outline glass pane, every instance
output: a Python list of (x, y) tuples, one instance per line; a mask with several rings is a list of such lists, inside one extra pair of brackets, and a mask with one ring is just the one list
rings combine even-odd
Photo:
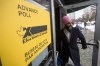
[(50, 8), (49, 4), (49, 0), (27, 0), (27, 1), (36, 5), (39, 6), (39, 7), (44, 9), (48, 11), (51, 10), (48, 8)]
[(35, 1), (45, 7), (48, 7), (49, 5), (49, 0), (32, 0)]
[[(92, 5), (90, 6), (89, 6), (85, 8), (75, 12), (68, 14), (70, 16), (72, 16), (70, 17), (74, 20), (74, 24), (73, 27), (78, 27), (81, 31), (85, 37), (86, 38), (86, 42), (92, 44), (94, 43), (94, 37), (95, 27), (95, 23), (96, 9), (96, 5)], [(79, 44), (78, 45), (80, 51), (80, 55), (81, 65), (84, 66), (92, 66), (92, 59), (93, 49), (93, 45), (88, 45), (88, 48), (84, 50), (82, 48), (81, 50), (82, 46), (83, 45)], [(73, 65), (74, 65), (72, 61), (70, 59), (69, 63)], [(79, 38), (78, 41), (80, 41)]]

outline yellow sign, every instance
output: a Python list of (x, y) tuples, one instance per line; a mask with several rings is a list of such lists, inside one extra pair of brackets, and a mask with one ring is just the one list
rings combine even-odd
[(1, 0), (0, 5), (0, 58), (2, 65), (3, 66), (26, 66), (40, 54), (51, 42), (51, 37), (50, 20), (50, 16), (49, 12), (38, 7), (33, 4), (30, 3), (26, 1), (18, 0)]

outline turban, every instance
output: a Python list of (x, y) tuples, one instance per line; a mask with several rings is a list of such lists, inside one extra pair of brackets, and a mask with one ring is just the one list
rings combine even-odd
[(72, 22), (71, 18), (68, 16), (63, 16), (63, 22), (64, 24), (68, 24)]

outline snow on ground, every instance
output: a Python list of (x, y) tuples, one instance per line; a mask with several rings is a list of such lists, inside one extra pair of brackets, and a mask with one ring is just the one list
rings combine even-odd
[[(86, 29), (88, 29), (93, 32), (95, 31), (95, 25), (91, 24), (88, 24), (86, 27)], [(84, 23), (79, 23), (78, 25), (83, 28), (84, 28)], [(76, 25), (77, 24), (74, 24), (74, 28)]]
[(89, 25), (91, 26), (86, 26), (86, 28), (93, 32), (95, 31), (95, 25)]

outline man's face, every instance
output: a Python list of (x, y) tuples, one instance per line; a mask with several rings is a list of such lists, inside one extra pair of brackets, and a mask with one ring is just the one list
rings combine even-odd
[(73, 24), (69, 23), (64, 26), (67, 28), (67, 29), (73, 26), (71, 25)]
[(69, 23), (64, 26), (70, 27), (71, 25), (71, 23)]

